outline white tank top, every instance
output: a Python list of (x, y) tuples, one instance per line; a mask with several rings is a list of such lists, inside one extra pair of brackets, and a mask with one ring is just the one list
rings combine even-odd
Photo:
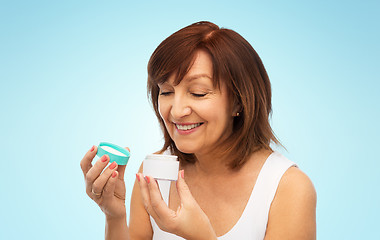
[[(279, 183), (286, 170), (293, 166), (297, 166), (296, 164), (286, 158), (278, 152), (273, 152), (266, 160), (259, 174), (247, 204), (242, 214), (237, 222), (230, 231), (222, 236), (218, 237), (219, 240), (234, 240), (238, 239), (245, 240), (262, 240), (265, 236), (268, 219), (269, 210), (277, 189)], [(183, 240), (183, 238), (163, 231), (159, 228), (152, 217), (150, 217), (153, 231), (153, 240)], [(169, 200), (170, 185), (170, 181), (158, 181), (163, 200), (168, 204)]]

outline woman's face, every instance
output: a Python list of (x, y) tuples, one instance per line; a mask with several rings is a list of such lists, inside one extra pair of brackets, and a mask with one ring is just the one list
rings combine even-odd
[(160, 91), (158, 100), (159, 106), (159, 110), (161, 117), (164, 121), (167, 131), (179, 150), (185, 153), (193, 153), (197, 154), (208, 153), (211, 148), (216, 146), (220, 141), (228, 137), (232, 132), (233, 114), (229, 100), (225, 84), (221, 82), (220, 89), (213, 86), (212, 75), (213, 72), (211, 59), (208, 53), (200, 50), (196, 54), (195, 60), (190, 70), (178, 85), (173, 84), (175, 76), (173, 75), (164, 83), (159, 85)]

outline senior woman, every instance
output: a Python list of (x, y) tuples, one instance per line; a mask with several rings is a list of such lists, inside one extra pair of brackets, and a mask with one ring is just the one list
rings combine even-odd
[(211, 22), (198, 22), (177, 31), (162, 42), (153, 53), (148, 64), (148, 92), (164, 135), (165, 143), (159, 153), (177, 155), (180, 161), (180, 168), (178, 180), (167, 186), (149, 176), (142, 176), (142, 166), (136, 176), (136, 180), (131, 198), (129, 227), (126, 222), (124, 172), (126, 167), (113, 163), (108, 166), (109, 158), (105, 155), (92, 166), (91, 162), (96, 153), (96, 146), (92, 147), (86, 154), (81, 163), (86, 183), (86, 192), (100, 207), (106, 216), (106, 239), (166, 240), (175, 239), (221, 239), (225, 240), (240, 239), (316, 239), (316, 194), (313, 185), (307, 176), (292, 162), (270, 148), (271, 143), (279, 144), (269, 124), (269, 116), (271, 112), (271, 86), (268, 76), (260, 58), (248, 42), (236, 32), (221, 28)]

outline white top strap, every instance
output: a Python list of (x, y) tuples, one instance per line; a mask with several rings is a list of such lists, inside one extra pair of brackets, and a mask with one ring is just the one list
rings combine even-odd
[[(238, 221), (230, 231), (217, 239), (222, 240), (228, 240), (243, 239), (260, 240), (264, 239), (268, 220), (268, 216), (271, 204), (277, 191), (278, 185), (282, 177), (286, 170), (293, 166), (297, 166), (296, 164), (286, 158), (278, 152), (273, 152), (268, 158), (264, 164), (260, 172), (247, 204), (242, 215)], [(159, 228), (152, 217), (151, 218), (152, 227), (154, 232), (153, 240), (182, 240), (183, 238), (177, 236), (163, 231)], [(170, 181), (158, 181), (158, 182), (163, 199), (168, 205), (170, 192)]]
[(277, 191), (278, 185), (285, 171), (296, 164), (277, 152), (273, 152), (268, 158), (264, 164), (257, 179), (249, 200), (241, 217), (232, 229), (226, 234), (218, 238), (221, 240), (244, 239), (260, 240), (264, 239), (268, 220), (268, 216), (271, 204)]

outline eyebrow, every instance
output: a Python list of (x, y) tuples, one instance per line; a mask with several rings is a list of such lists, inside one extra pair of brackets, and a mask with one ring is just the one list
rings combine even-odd
[(206, 77), (204, 78), (209, 78), (211, 80), (213, 79), (207, 74), (195, 74), (197, 75), (192, 75), (183, 79), (184, 80), (190, 81), (201, 78)]
[[(182, 80), (181, 81), (181, 82), (185, 80), (190, 82), (197, 79), (204, 78), (209, 78), (211, 80), (213, 79), (207, 74), (196, 74), (194, 75), (193, 75), (186, 77)], [(165, 85), (169, 83), (166, 81), (162, 83), (159, 83), (158, 85), (159, 87)]]

